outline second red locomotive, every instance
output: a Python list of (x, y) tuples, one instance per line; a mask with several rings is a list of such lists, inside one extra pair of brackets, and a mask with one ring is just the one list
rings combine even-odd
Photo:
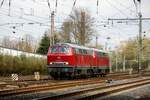
[(68, 77), (70, 78), (82, 76), (89, 76), (106, 75), (109, 71), (109, 57), (107, 52), (98, 49), (83, 47), (85, 46), (79, 46), (74, 44), (66, 43), (61, 43), (53, 45), (49, 48), (47, 56), (47, 62), (48, 68), (50, 75), (54, 78), (64, 78)]

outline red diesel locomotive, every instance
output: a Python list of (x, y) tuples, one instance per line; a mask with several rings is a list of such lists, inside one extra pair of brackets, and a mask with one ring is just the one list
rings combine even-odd
[(68, 77), (70, 78), (82, 76), (89, 76), (106, 75), (109, 71), (109, 57), (107, 52), (100, 50), (92, 48), (88, 48), (83, 46), (79, 46), (74, 44), (66, 43), (61, 43), (53, 45), (49, 48), (47, 56), (47, 63), (49, 72), (52, 77), (57, 79), (58, 78), (64, 78)]

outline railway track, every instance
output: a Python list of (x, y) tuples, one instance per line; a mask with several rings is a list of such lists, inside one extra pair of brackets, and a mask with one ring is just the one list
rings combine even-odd
[(77, 86), (82, 85), (86, 85), (100, 83), (104, 82), (104, 80), (101, 80), (101, 81), (97, 79), (97, 82), (96, 80), (92, 80), (78, 81), (67, 83), (62, 83), (47, 85), (48, 84), (33, 87), (29, 87), (21, 88), (13, 90), (0, 91), (0, 96), (8, 96), (22, 94), (26, 93), (41, 92), (39, 91), (53, 90), (66, 88), (73, 87), (79, 85)]
[(133, 80), (135, 81), (126, 82), (124, 83), (105, 86), (100, 85), (96, 87), (86, 89), (82, 89), (80, 90), (67, 93), (63, 93), (58, 95), (53, 96), (49, 96), (40, 98), (36, 98), (36, 100), (71, 100), (69, 99), (74, 100), (91, 100), (102, 97), (110, 95), (110, 94), (122, 91), (133, 88), (144, 85), (149, 84), (150, 84), (150, 78), (145, 78), (147, 79)]
[(113, 76), (106, 78), (108, 77), (100, 78), (96, 78), (92, 79), (94, 78), (89, 79), (85, 79), (77, 80), (69, 82), (59, 83), (46, 84), (34, 86), (28, 87), (24, 87), (16, 89), (8, 90), (0, 91), (0, 97), (9, 96), (23, 94), (38, 92), (50, 90), (62, 89), (67, 88), (78, 86), (87, 85), (93, 84), (104, 83), (107, 81), (105, 80), (113, 80), (111, 79), (117, 80), (121, 80), (129, 78), (133, 78), (128, 75), (124, 74), (124, 75), (116, 77), (117, 76), (113, 77)]

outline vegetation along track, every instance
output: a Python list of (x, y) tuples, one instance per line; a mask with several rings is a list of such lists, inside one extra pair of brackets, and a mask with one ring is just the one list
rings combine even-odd
[(77, 91), (73, 91), (68, 93), (64, 93), (57, 95), (53, 96), (49, 96), (40, 98), (36, 98), (36, 100), (60, 100), (58, 99), (63, 100), (68, 100), (72, 99), (73, 100), (73, 99), (78, 100), (92, 100), (100, 97), (107, 96), (113, 93), (119, 92), (125, 90), (133, 88), (144, 85), (149, 84), (150, 84), (150, 78), (148, 78), (144, 79), (136, 80), (132, 81), (123, 83), (111, 85), (105, 86), (103, 86), (99, 85), (101, 86), (86, 89), (82, 89)]
[(74, 81), (61, 83), (51, 84), (45, 84), (36, 86), (28, 87), (24, 87), (16, 89), (10, 90), (0, 91), (0, 97), (16, 95), (23, 94), (38, 92), (50, 90), (53, 90), (66, 88), (78, 86), (85, 85), (96, 84), (105, 82), (105, 80), (113, 79), (116, 80), (120, 80), (129, 78), (129, 76), (125, 74), (125, 75), (118, 76), (116, 77), (117, 76), (113, 77), (114, 76), (109, 77), (99, 78), (83, 79)]

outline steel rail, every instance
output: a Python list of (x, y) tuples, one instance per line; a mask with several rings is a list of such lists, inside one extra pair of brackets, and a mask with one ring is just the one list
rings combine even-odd
[(112, 76), (108, 78), (100, 78), (92, 79), (82, 80), (84, 79), (80, 80), (66, 83), (61, 83), (46, 85), (42, 85), (31, 87), (25, 87), (13, 90), (10, 90), (0, 91), (0, 97), (3, 96), (9, 96), (21, 94), (27, 93), (31, 93), (43, 91), (58, 89), (62, 89), (67, 88), (74, 87), (78, 85), (78, 86), (85, 85), (96, 84), (105, 82), (105, 80), (108, 80), (113, 79), (111, 78), (118, 80), (126, 79), (129, 78), (133, 78), (126, 75), (123, 76), (119, 76), (114, 78), (112, 77), (114, 76)]
[[(139, 86), (146, 84), (149, 84), (150, 82), (150, 78), (146, 79), (144, 79), (136, 81), (129, 82), (120, 84), (117, 84), (109, 86), (101, 86), (88, 89), (85, 89), (77, 91), (66, 93), (53, 96), (49, 96), (40, 98), (36, 98), (36, 100), (56, 100), (63, 99), (68, 100), (72, 99), (79, 100), (90, 100), (100, 97), (108, 95), (112, 93), (118, 92), (122, 90), (128, 89)], [(92, 93), (95, 92), (98, 91), (100, 91), (94, 94)], [(105, 90), (107, 89), (107, 91), (104, 91)], [(147, 82), (142, 82), (145, 81)], [(115, 88), (117, 89), (112, 89)], [(102, 92), (103, 90), (104, 92)], [(127, 85), (129, 86), (126, 86)], [(119, 88), (116, 88), (117, 87)]]

